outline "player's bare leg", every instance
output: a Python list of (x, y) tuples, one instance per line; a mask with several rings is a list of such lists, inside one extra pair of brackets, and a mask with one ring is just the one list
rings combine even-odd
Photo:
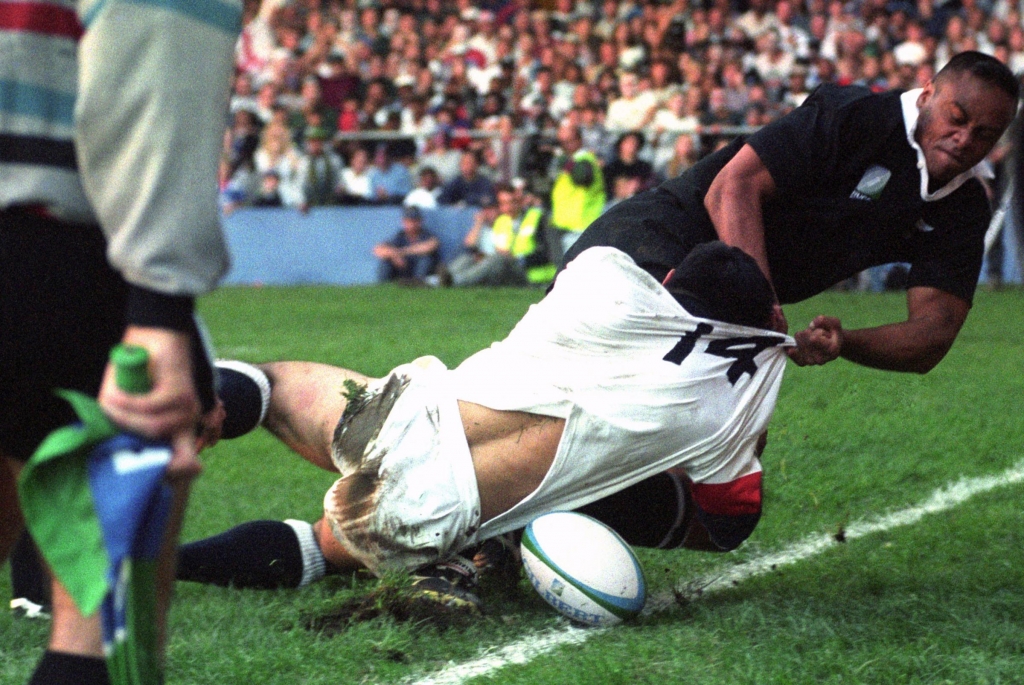
[(314, 534), (319, 548), (325, 559), (331, 565), (332, 570), (340, 572), (351, 571), (363, 568), (363, 564), (353, 557), (341, 543), (334, 536), (326, 519), (320, 518), (313, 526)]
[(331, 459), (331, 446), (335, 429), (347, 405), (345, 380), (354, 381), (364, 385), (371, 379), (356, 372), (324, 364), (308, 362), (275, 362), (258, 366), (268, 377), (271, 384), (270, 406), (263, 425), (291, 449), (312, 463), (329, 471), (337, 471)]

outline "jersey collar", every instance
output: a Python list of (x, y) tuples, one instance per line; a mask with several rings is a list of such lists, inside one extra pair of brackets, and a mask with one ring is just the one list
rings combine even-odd
[(919, 88), (905, 92), (900, 97), (907, 138), (908, 142), (916, 153), (921, 177), (920, 189), (921, 199), (927, 202), (939, 200), (951, 194), (971, 178), (994, 178), (994, 174), (988, 162), (984, 160), (970, 169), (953, 178), (950, 182), (933, 193), (928, 193), (929, 179), (924, 152), (916, 142), (914, 137), (918, 121), (919, 111), (916, 102), (923, 89)]

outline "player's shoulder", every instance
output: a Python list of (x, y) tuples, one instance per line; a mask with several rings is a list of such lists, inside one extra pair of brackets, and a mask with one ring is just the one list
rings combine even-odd
[(848, 115), (858, 115), (868, 121), (883, 122), (889, 124), (902, 123), (900, 97), (902, 93), (896, 90), (881, 92), (876, 92), (867, 87), (855, 85), (839, 85), (827, 83), (817, 87), (800, 107), (814, 107), (820, 110), (827, 110)]
[(879, 94), (864, 86), (854, 85), (840, 85), (832, 83), (823, 83), (814, 89), (806, 99), (802, 106), (821, 104), (826, 104), (838, 108), (852, 105), (858, 102), (862, 103), (881, 102), (886, 94)]
[(625, 310), (634, 311), (658, 311), (668, 313), (678, 308), (674, 299), (656, 279), (636, 264), (630, 256), (616, 248), (604, 246), (594, 246), (580, 252), (557, 277), (551, 294), (562, 300), (599, 304), (609, 312)]
[(630, 256), (621, 250), (608, 246), (595, 246), (585, 249), (567, 265), (565, 272), (577, 278), (585, 278), (595, 281), (595, 285), (625, 280), (645, 289), (661, 289), (657, 280), (636, 264)]

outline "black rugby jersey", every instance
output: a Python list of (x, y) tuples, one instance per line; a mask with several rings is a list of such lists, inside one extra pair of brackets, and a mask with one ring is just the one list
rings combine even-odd
[(823, 85), (804, 104), (781, 119), (703, 159), (684, 174), (609, 210), (591, 225), (567, 256), (566, 261), (592, 245), (612, 245), (630, 254), (638, 264), (660, 279), (698, 243), (717, 238), (702, 201), (715, 176), (745, 143), (751, 145), (773, 177), (778, 191), (763, 208), (768, 259), (777, 293), (782, 303), (802, 301), (869, 267), (898, 261), (911, 264), (908, 287), (925, 286), (937, 288), (971, 302), (982, 264), (984, 235), (992, 213), (981, 182), (973, 178), (942, 199), (925, 202), (920, 194), (921, 176), (916, 152), (908, 141), (899, 92), (875, 94), (865, 88)]

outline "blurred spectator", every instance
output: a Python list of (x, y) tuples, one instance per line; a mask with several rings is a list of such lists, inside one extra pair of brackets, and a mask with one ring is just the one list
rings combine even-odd
[(695, 135), (684, 133), (676, 135), (671, 156), (655, 160), (655, 169), (657, 177), (667, 180), (678, 176), (696, 163), (700, 159)]
[(405, 207), (402, 212), (402, 227), (391, 240), (377, 244), (372, 252), (380, 261), (378, 273), (380, 281), (422, 281), (436, 270), (438, 261), (439, 239), (423, 226), (422, 211), (416, 207)]
[(345, 101), (357, 96), (362, 84), (358, 74), (350, 69), (345, 58), (341, 53), (332, 51), (317, 72), (321, 95), (324, 106), (335, 112), (343, 111)]
[(418, 181), (417, 186), (403, 200), (404, 206), (414, 206), (424, 209), (435, 209), (438, 205), (438, 198), (441, 192), (440, 177), (432, 167), (426, 166), (420, 168), (417, 175)]
[(546, 242), (546, 218), (542, 208), (535, 206), (528, 207), (523, 205), (523, 197), (510, 184), (502, 184), (495, 188), (499, 214), (492, 227), (493, 241), (496, 254), (504, 256), (508, 265), (506, 269), (506, 280), (515, 280), (517, 284), (545, 285), (554, 278), (556, 267), (550, 258)]
[(589, 224), (602, 213), (606, 200), (605, 181), (600, 162), (593, 151), (583, 148), (581, 134), (579, 128), (567, 123), (559, 127), (557, 133), (560, 150), (553, 163), (555, 178), (550, 197), (551, 214), (548, 246), (552, 264), (560, 264), (565, 252), (572, 246)]
[(266, 82), (260, 86), (257, 92), (255, 106), (253, 110), (262, 124), (265, 125), (274, 119), (280, 109), (279, 102), (279, 87), (273, 82)]
[(509, 115), (501, 115), (492, 129), (497, 131), (498, 135), (487, 140), (485, 144), (485, 149), (493, 160), (492, 166), (495, 172), (493, 176), (494, 181), (502, 183), (509, 183), (521, 174), (521, 167), (525, 141), (523, 137), (516, 134), (513, 117)]
[(388, 204), (399, 204), (412, 189), (412, 182), (410, 172), (403, 164), (393, 161), (391, 153), (386, 144), (379, 144), (376, 149), (374, 156), (374, 162), (369, 174), (371, 193), (371, 199), (376, 202)]
[(479, 172), (480, 165), (475, 153), (471, 151), (465, 151), (460, 158), (460, 173), (452, 180), (444, 185), (438, 200), (440, 204), (449, 205), (453, 204), (479, 206), (494, 198), (494, 190), (492, 182)]
[(436, 280), (428, 277), (427, 284), (449, 286), (457, 284), (466, 286), (482, 284), (490, 273), (501, 269), (492, 269), (489, 261), (496, 253), (494, 245), (492, 227), (498, 216), (497, 200), (489, 200), (482, 205), (474, 215), (473, 223), (464, 238), (462, 251), (446, 265), (439, 268)]
[(604, 178), (607, 195), (619, 200), (627, 198), (652, 186), (654, 182), (653, 166), (639, 157), (640, 153), (645, 144), (645, 137), (638, 131), (631, 131), (622, 135), (616, 145), (616, 156), (604, 167)]
[(657, 111), (648, 129), (652, 139), (652, 146), (655, 150), (655, 165), (671, 156), (675, 147), (677, 137), (680, 133), (695, 134), (699, 125), (698, 111), (700, 101), (698, 88), (692, 88), (685, 92), (676, 92), (670, 97), (665, 106)]
[(400, 112), (400, 125), (399, 129), (402, 133), (417, 138), (417, 151), (422, 152), (426, 146), (426, 141), (437, 131), (437, 123), (433, 116), (427, 112), (427, 101), (423, 97), (412, 96)]
[(229, 108), (231, 115), (242, 109), (255, 113), (257, 108), (257, 102), (256, 93), (253, 84), (252, 75), (246, 72), (241, 72), (235, 78), (233, 90), (231, 95)]
[(907, 22), (906, 38), (894, 47), (893, 54), (898, 64), (916, 66), (922, 63), (928, 56), (928, 49), (925, 43), (925, 30), (917, 20), (911, 20)]
[(554, 81), (551, 68), (547, 66), (540, 66), (533, 75), (533, 80), (529, 85), (529, 90), (520, 100), (519, 108), (523, 115), (529, 119), (536, 119), (543, 114), (547, 114), (554, 97)]
[(277, 120), (273, 120), (264, 127), (260, 137), (260, 143), (254, 154), (255, 171), (262, 177), (273, 170), (277, 176), (277, 189), (283, 203), (288, 206), (297, 206), (301, 203), (302, 195), (299, 171), (301, 156), (291, 137), (291, 133), (284, 124)]
[(352, 132), (359, 131), (363, 125), (363, 113), (360, 108), (358, 97), (348, 97), (342, 103), (337, 122), (337, 130), (340, 132)]
[(329, 108), (323, 101), (320, 83), (314, 76), (309, 76), (302, 81), (300, 93), (301, 103), (298, 110), (299, 120), (305, 127), (314, 127), (322, 129), (326, 132), (327, 137), (333, 136), (338, 116), (338, 112)]
[(749, 9), (734, 20), (734, 26), (741, 30), (748, 40), (754, 41), (763, 34), (777, 26), (777, 17), (769, 10), (770, 4), (769, 0), (749, 0), (748, 5)]
[(753, 69), (762, 83), (769, 89), (776, 91), (780, 91), (783, 85), (788, 79), (796, 63), (796, 54), (784, 49), (778, 32), (774, 29), (770, 29), (762, 34), (756, 41), (757, 54), (753, 61)]
[(313, 207), (336, 204), (343, 190), (341, 184), (342, 169), (343, 165), (340, 157), (326, 145), (328, 134), (324, 128), (314, 127), (305, 131), (305, 154), (300, 157), (296, 172), (298, 186), (300, 190), (299, 201), (299, 208), (304, 212)]
[(255, 166), (251, 153), (238, 160), (232, 160), (230, 156), (225, 154), (222, 157), (219, 169), (220, 201), (222, 211), (225, 215), (229, 215), (239, 208), (250, 204), (255, 196), (259, 186), (259, 177), (255, 170)]
[(520, 197), (510, 185), (500, 183), (497, 187), (497, 208), (490, 202), (475, 214), (473, 225), (464, 240), (464, 251), (449, 263), (436, 280), (440, 285), (467, 286), (517, 286), (547, 283), (554, 277), (555, 267), (550, 261), (544, 239), (544, 213), (540, 207), (523, 207)]
[(657, 58), (650, 66), (650, 76), (648, 89), (654, 96), (658, 107), (664, 107), (670, 98), (680, 90), (678, 74), (675, 73), (675, 68), (669, 60), (662, 58)]
[(284, 206), (282, 195), (280, 189), (281, 184), (279, 175), (277, 171), (273, 169), (269, 169), (261, 174), (260, 179), (260, 186), (256, 192), (251, 204), (255, 207), (280, 207)]
[(458, 176), (460, 166), (461, 152), (451, 147), (450, 134), (446, 131), (438, 131), (430, 140), (423, 153), (419, 156), (418, 163), (420, 167), (427, 166), (432, 167), (439, 174), (442, 184), (447, 183)]
[(260, 123), (254, 112), (246, 109), (241, 109), (232, 114), (232, 124), (225, 136), (225, 149), (232, 167), (232, 172), (244, 163), (249, 163), (259, 144)]
[[(779, 43), (783, 50), (792, 55), (797, 61), (809, 59), (811, 52), (811, 40), (806, 18), (799, 14), (793, 0), (778, 0), (775, 6), (775, 30), (779, 38)], [(885, 13), (880, 12), (878, 16), (885, 17)]]
[(371, 201), (373, 197), (370, 175), (371, 170), (368, 151), (360, 145), (356, 145), (352, 150), (349, 160), (349, 164), (344, 168), (341, 174), (341, 203), (346, 204), (359, 204)]
[(720, 141), (727, 138), (723, 137), (719, 127), (726, 126), (739, 126), (742, 122), (742, 115), (730, 110), (726, 104), (725, 91), (721, 88), (713, 88), (709, 94), (707, 108), (700, 118), (702, 128), (700, 144), (702, 152), (714, 149)]
[(636, 73), (626, 71), (619, 76), (618, 83), (620, 96), (609, 103), (604, 124), (608, 129), (616, 132), (637, 130), (646, 126), (653, 117), (659, 104), (654, 94), (650, 91), (640, 92), (638, 86), (638, 77)]

